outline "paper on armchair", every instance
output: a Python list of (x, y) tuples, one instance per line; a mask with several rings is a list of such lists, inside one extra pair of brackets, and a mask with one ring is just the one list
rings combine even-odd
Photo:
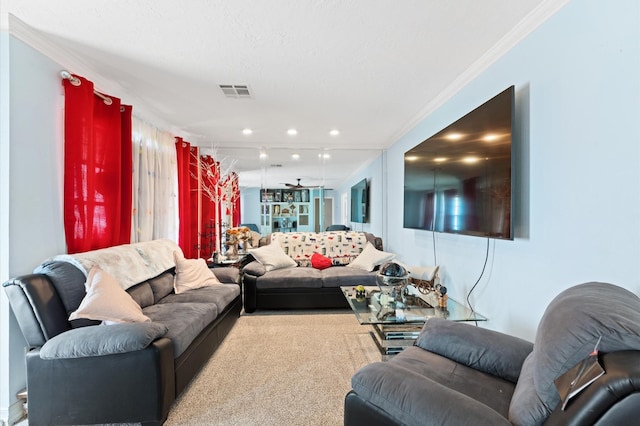
[(598, 361), (597, 343), (596, 349), (592, 352), (575, 366), (559, 377), (554, 382), (560, 396), (562, 404), (560, 409), (564, 410), (571, 399), (600, 377), (606, 373)]

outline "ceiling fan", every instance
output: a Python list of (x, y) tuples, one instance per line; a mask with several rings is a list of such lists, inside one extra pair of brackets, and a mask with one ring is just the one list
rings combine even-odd
[(302, 189), (313, 188), (317, 188), (320, 186), (311, 186), (301, 185), (300, 181), (302, 180), (299, 178), (297, 178), (297, 184), (285, 183), (284, 185), (290, 188), (295, 189)]

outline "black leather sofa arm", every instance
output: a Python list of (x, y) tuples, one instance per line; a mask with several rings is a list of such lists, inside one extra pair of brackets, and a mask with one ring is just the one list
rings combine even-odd
[(97, 424), (108, 418), (115, 422), (130, 422), (132, 418), (146, 425), (159, 425), (166, 419), (171, 405), (175, 398), (175, 381), (173, 351), (173, 345), (169, 339), (163, 337), (153, 342), (145, 349), (137, 351), (110, 355), (59, 359), (41, 359), (39, 347), (28, 352), (26, 356), (28, 374), (27, 381), (28, 398), (39, 402), (29, 406), (29, 423), (34, 425), (55, 424)]
[(416, 346), (473, 368), (509, 381), (513, 383), (517, 382), (525, 359), (533, 351), (533, 343), (497, 331), (476, 327), (470, 324), (445, 320), (441, 318), (431, 318), (425, 324), (416, 342)]
[(620, 351), (600, 355), (599, 360), (606, 373), (569, 401), (564, 411), (559, 406), (554, 410), (545, 424), (553, 426), (624, 425), (637, 424), (640, 417), (640, 351)]
[[(243, 273), (244, 306), (244, 310), (248, 313), (252, 313), (256, 310), (257, 306), (257, 280), (258, 276), (252, 274), (245, 271)], [(251, 262), (254, 263), (259, 263), (257, 262)]]

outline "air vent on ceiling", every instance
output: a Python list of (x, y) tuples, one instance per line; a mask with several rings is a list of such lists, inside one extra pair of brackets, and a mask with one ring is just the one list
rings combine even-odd
[(271, 164), (270, 167), (275, 168), (279, 168), (283, 167), (282, 164)]
[(251, 93), (250, 93), (248, 85), (223, 85), (219, 85), (219, 86), (225, 96), (231, 98), (251, 98)]

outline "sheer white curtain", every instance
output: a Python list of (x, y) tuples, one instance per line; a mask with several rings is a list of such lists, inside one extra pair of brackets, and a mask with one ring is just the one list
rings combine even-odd
[(132, 231), (131, 242), (137, 242), (148, 241), (160, 238), (167, 238), (174, 241), (178, 241), (177, 168), (175, 142), (174, 136), (168, 132), (161, 130), (137, 117), (133, 116), (132, 121), (133, 167), (133, 192)]

